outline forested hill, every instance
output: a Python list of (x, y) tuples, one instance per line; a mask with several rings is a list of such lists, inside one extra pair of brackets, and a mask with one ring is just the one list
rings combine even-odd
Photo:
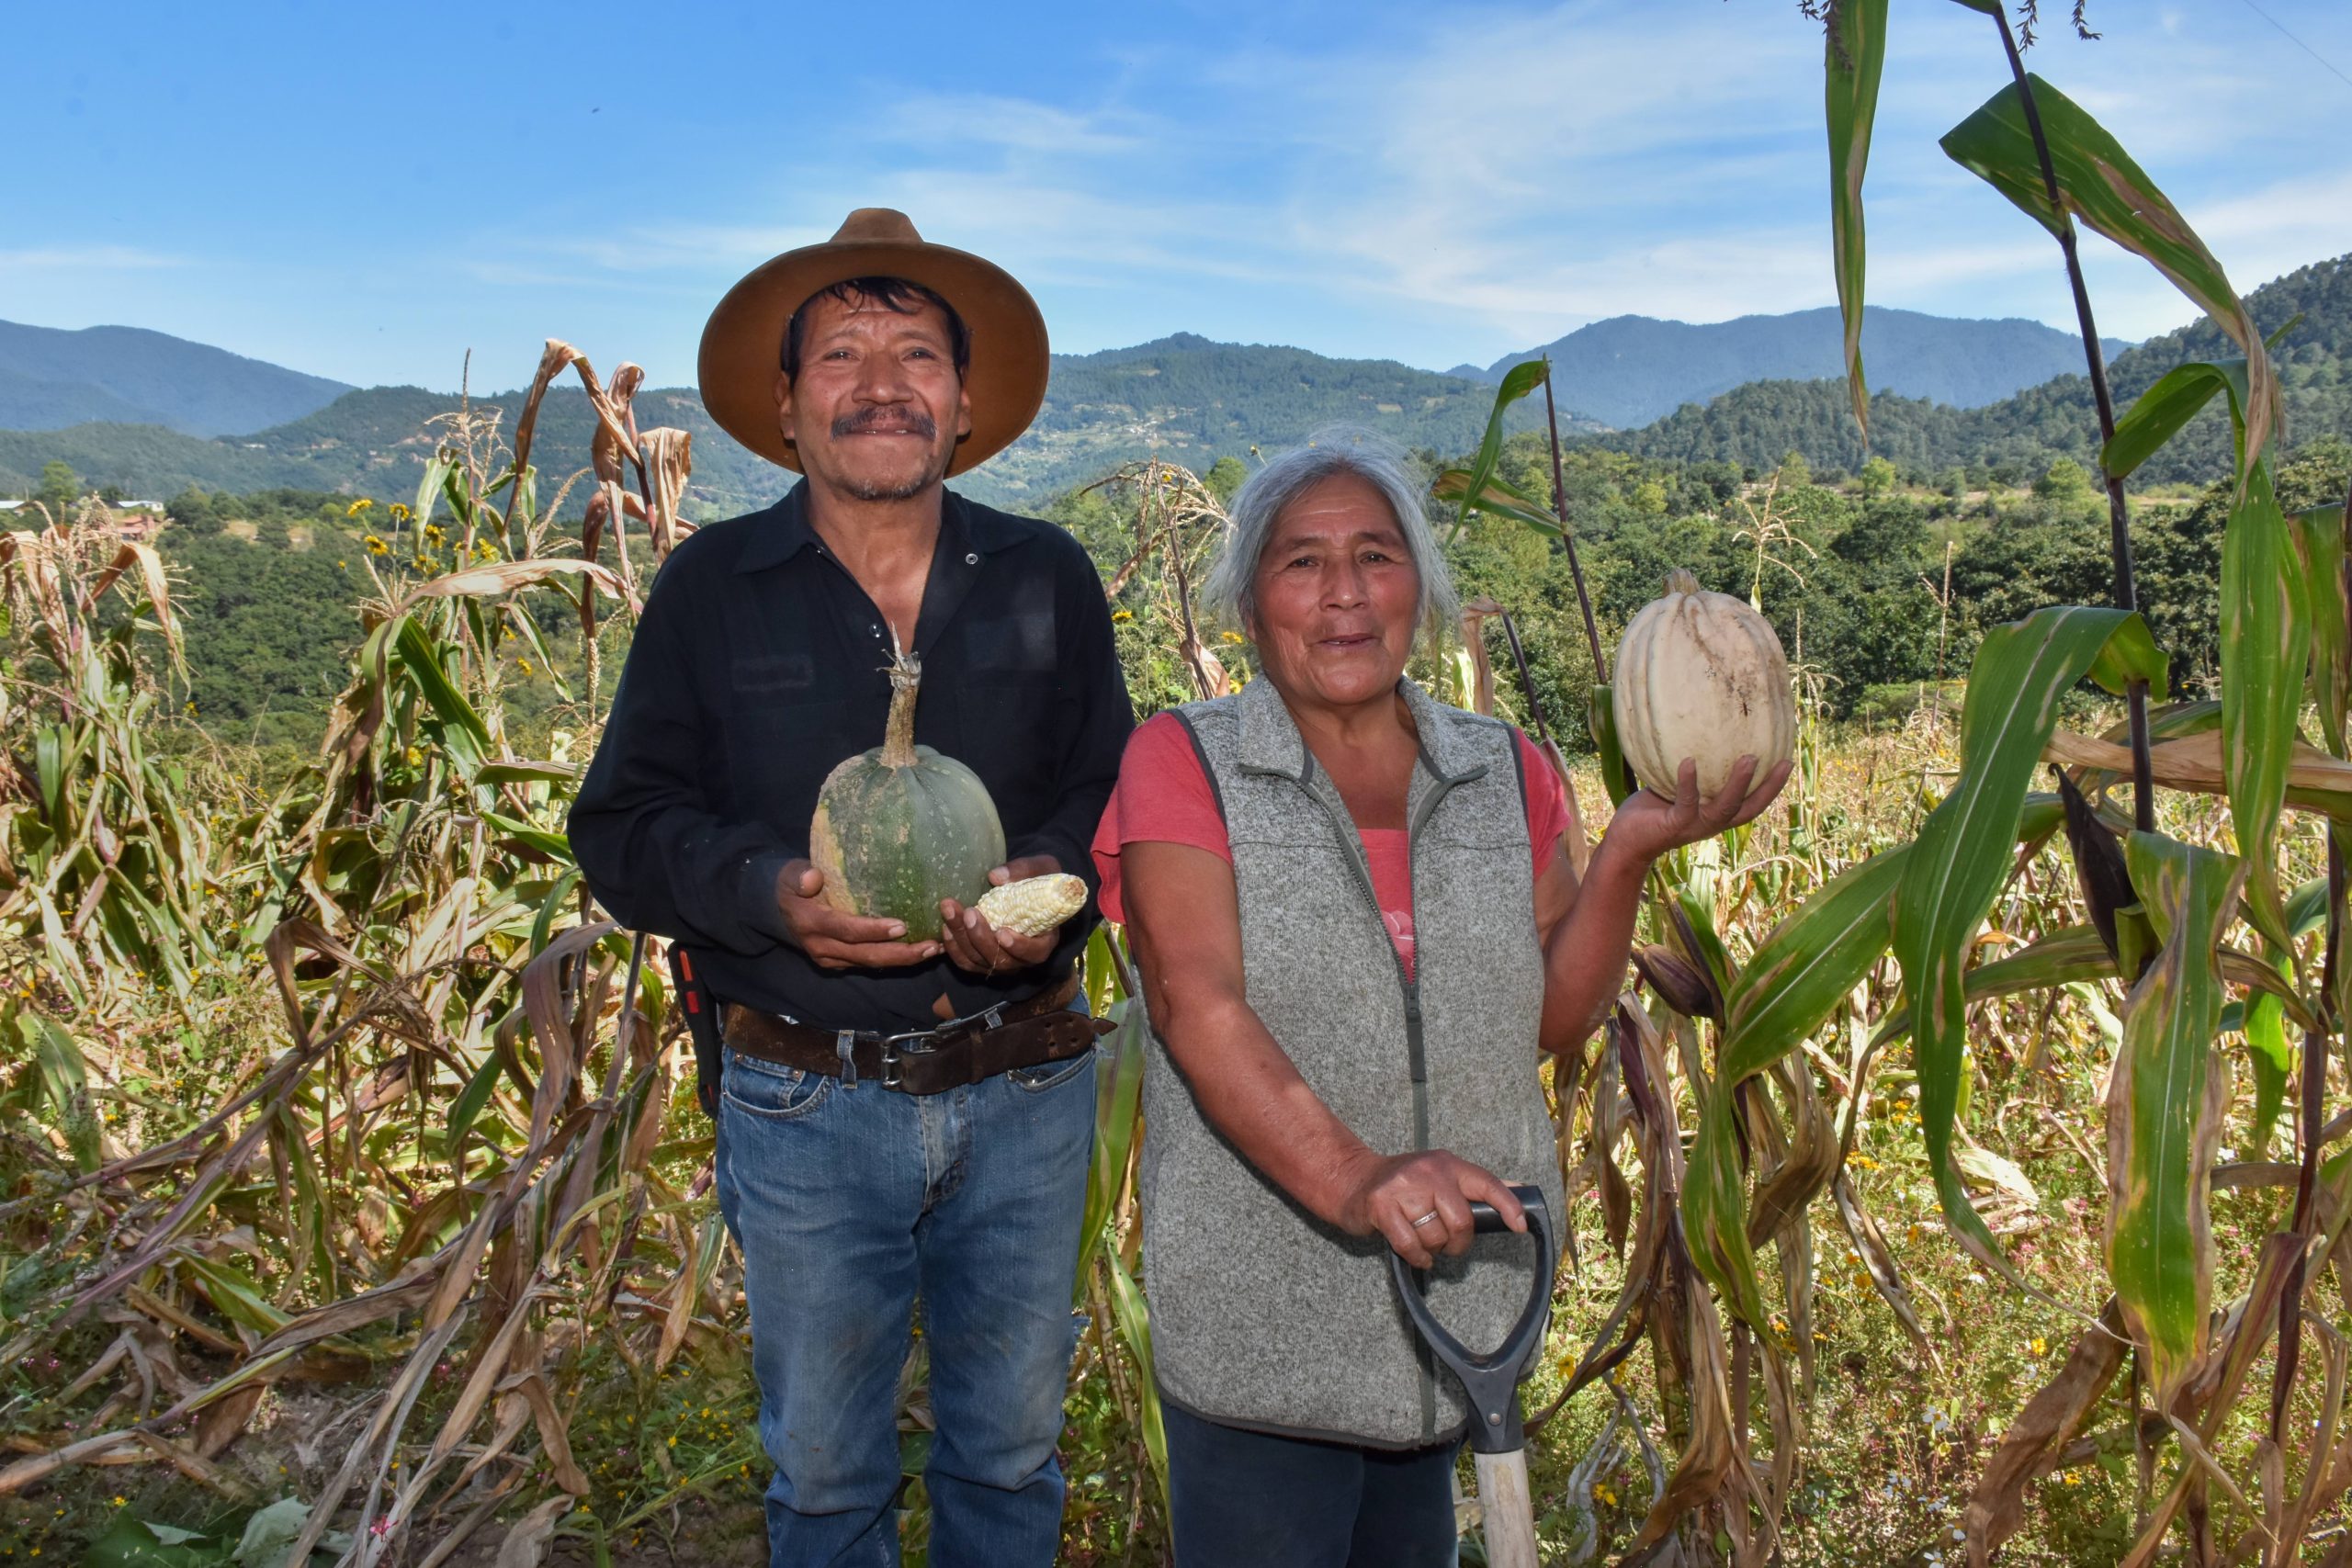
[[(1005, 452), (958, 481), (958, 489), (993, 504), (1030, 505), (1154, 452), (1204, 471), (1219, 457), (1296, 444), (1318, 427), (1341, 421), (1371, 427), (1407, 446), (1453, 451), (1475, 446), (1491, 410), (1490, 387), (1387, 361), (1336, 360), (1295, 348), (1221, 344), (1184, 334), (1085, 356), (1056, 355), (1047, 399), (1032, 430)], [(307, 417), (244, 436), (206, 442), (149, 424), (93, 423), (32, 433), (0, 429), (0, 493), (29, 491), (45, 463), (63, 460), (87, 481), (145, 496), (169, 496), (188, 486), (238, 493), (280, 488), (372, 496), (383, 502), (411, 498), (439, 436), (427, 422), (458, 407), (457, 398), (409, 387), (351, 391)], [(639, 426), (675, 425), (694, 434), (690, 513), (718, 517), (769, 503), (789, 479), (721, 433), (689, 389), (640, 391), (635, 403)], [(586, 465), (592, 422), (583, 395), (560, 382), (543, 406), (533, 458), (549, 485)], [(520, 392), (475, 400), (503, 410), (511, 429)], [(1514, 427), (1526, 428), (1536, 413), (1521, 409)], [(1591, 421), (1569, 421), (1572, 432), (1599, 429)]]
[[(1492, 387), (1388, 361), (1333, 359), (1293, 347), (1216, 343), (1189, 333), (1083, 356), (1056, 355), (1046, 406), (1026, 435), (973, 476), (982, 498), (1041, 499), (1153, 452), (1203, 472), (1223, 456), (1246, 457), (1252, 446), (1294, 445), (1320, 426), (1342, 422), (1374, 429), (1404, 446), (1452, 451), (1475, 446), (1492, 409)], [(1532, 426), (1535, 410), (1515, 411), (1514, 429)], [(1594, 420), (1572, 420), (1573, 430), (1598, 431)]]
[[(1691, 404), (1639, 431), (1611, 434), (1598, 444), (1643, 457), (1768, 467), (1792, 450), (1816, 465), (1852, 470), (1871, 455), (1922, 471), (2004, 466), (2036, 473), (2062, 455), (2089, 466), (2096, 458), (2097, 422), (2087, 377), (2071, 373), (1982, 408), (1965, 410), (1882, 393), (1874, 395), (1868, 450), (1853, 423), (1842, 380), (1769, 381), (1743, 386), (1703, 405)], [(2307, 265), (2248, 294), (2248, 309), (2265, 333), (2302, 318), (2273, 352), (2285, 395), (2290, 448), (2308, 439), (2352, 433), (2352, 255)], [(2243, 357), (2212, 322), (2202, 320), (2118, 355), (2109, 368), (2119, 413), (2164, 373), (2186, 360)], [(2232, 436), (2226, 413), (2217, 403), (2139, 472), (2148, 482), (2209, 481), (2229, 470)]]
[[(1843, 373), (1843, 333), (1838, 310), (1825, 309), (1699, 324), (1628, 314), (1591, 323), (1543, 347), (1507, 356), (1482, 371), (1459, 367), (1492, 383), (1515, 363), (1549, 355), (1561, 404), (1614, 427), (1634, 428), (1751, 381), (1837, 378)], [(1958, 320), (1878, 307), (1865, 307), (1862, 342), (1864, 363), (1871, 386), (1959, 407), (1985, 405), (2064, 373), (2081, 363), (2078, 337), (2027, 320)], [(2131, 345), (2109, 339), (2105, 349), (2111, 358)]]
[(350, 389), (346, 385), (160, 333), (121, 326), (98, 326), (72, 332), (0, 321), (0, 428), (42, 430), (94, 421), (154, 424), (198, 437), (257, 430), (311, 413)]
[[(1031, 433), (958, 484), (979, 500), (1029, 508), (1153, 451), (1204, 472), (1219, 457), (1288, 446), (1334, 420), (1366, 424), (1410, 446), (1455, 454), (1475, 446), (1493, 395), (1484, 383), (1382, 361), (1332, 359), (1295, 348), (1230, 344), (1183, 333), (1130, 348), (1056, 357), (1047, 401)], [(1654, 458), (1732, 462), (1759, 471), (1794, 450), (1820, 468), (1853, 471), (1871, 454), (1919, 473), (2000, 466), (2030, 476), (2062, 455), (2088, 464), (2097, 429), (2086, 378), (2066, 374), (1982, 407), (1962, 409), (1922, 396), (1878, 395), (1867, 453), (1837, 379), (1758, 380), (1634, 430), (1600, 431), (1589, 422), (1570, 422), (1584, 443)], [(46, 464), (62, 460), (87, 484), (154, 498), (189, 487), (240, 493), (279, 488), (409, 500), (439, 436), (427, 422), (458, 405), (455, 397), (406, 387), (348, 392), (313, 413), (251, 434), (207, 441), (152, 423), (82, 423), (56, 430), (0, 429), (0, 494), (29, 494)], [(2352, 256), (2310, 265), (2253, 291), (2247, 302), (2266, 333), (2302, 316), (2278, 351), (2293, 447), (2307, 438), (2352, 429)], [(708, 519), (768, 503), (788, 480), (717, 430), (690, 389), (642, 391), (636, 406), (639, 426), (679, 425), (695, 436), (689, 514)], [(2202, 321), (2115, 356), (2111, 373), (2121, 406), (2183, 358), (2234, 355), (2217, 329)], [(591, 421), (582, 394), (560, 386), (545, 405), (535, 458), (548, 489), (586, 464)], [(2226, 416), (2214, 409), (2142, 471), (2149, 482), (2208, 480), (2230, 467)], [(503, 408), (511, 424), (520, 395), (476, 400)], [(1532, 399), (1513, 415), (1523, 429), (1541, 407)]]

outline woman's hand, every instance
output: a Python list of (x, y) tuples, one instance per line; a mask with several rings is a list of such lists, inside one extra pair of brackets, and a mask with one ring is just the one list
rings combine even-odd
[(1686, 758), (1680, 764), (1674, 800), (1668, 801), (1647, 789), (1639, 789), (1618, 808), (1604, 835), (1604, 842), (1647, 863), (1676, 849), (1717, 836), (1758, 816), (1776, 797), (1789, 776), (1792, 763), (1782, 761), (1757, 781), (1757, 758), (1745, 754), (1735, 764), (1721, 791), (1704, 801), (1698, 795), (1695, 761)]
[(1525, 1231), (1522, 1208), (1506, 1182), (1479, 1167), (1440, 1149), (1382, 1158), (1364, 1151), (1366, 1162), (1338, 1205), (1337, 1224), (1351, 1235), (1382, 1235), (1408, 1265), (1421, 1269), (1432, 1266), (1436, 1254), (1458, 1255), (1467, 1249), (1475, 1235), (1469, 1203), (1481, 1201), (1493, 1205), (1512, 1231)]

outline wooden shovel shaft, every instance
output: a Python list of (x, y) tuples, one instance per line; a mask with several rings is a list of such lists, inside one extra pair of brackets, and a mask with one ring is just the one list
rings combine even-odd
[(1478, 1453), (1474, 1456), (1488, 1568), (1540, 1568), (1524, 1449), (1498, 1454)]

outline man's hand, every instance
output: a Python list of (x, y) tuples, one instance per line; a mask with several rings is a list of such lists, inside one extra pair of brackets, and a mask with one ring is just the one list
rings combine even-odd
[(1674, 799), (1668, 800), (1647, 789), (1638, 790), (1619, 807), (1604, 834), (1604, 841), (1646, 863), (1679, 847), (1710, 839), (1754, 818), (1770, 805), (1790, 775), (1792, 764), (1784, 761), (1758, 779), (1756, 758), (1744, 755), (1736, 762), (1722, 789), (1714, 796), (1702, 800), (1697, 792), (1695, 761), (1686, 758), (1679, 766)]
[(902, 920), (847, 914), (831, 907), (821, 899), (823, 874), (806, 859), (794, 859), (780, 869), (775, 893), (792, 942), (820, 969), (906, 967), (936, 957), (942, 950), (939, 942), (908, 942)]
[[(1058, 929), (1035, 937), (989, 926), (976, 908), (967, 908), (951, 898), (941, 901), (945, 952), (954, 964), (971, 974), (992, 975), (1007, 973), (1042, 964), (1050, 956), (1057, 942)], [(1062, 869), (1056, 856), (1038, 855), (1021, 858), (990, 871), (989, 879), (992, 886), (1057, 873)]]
[(1522, 1207), (1506, 1182), (1482, 1168), (1441, 1149), (1380, 1158), (1364, 1151), (1365, 1163), (1352, 1172), (1338, 1209), (1337, 1223), (1351, 1235), (1381, 1235), (1408, 1265), (1420, 1269), (1431, 1267), (1437, 1254), (1458, 1255), (1469, 1248), (1475, 1234), (1469, 1205), (1474, 1201), (1491, 1203), (1512, 1231), (1525, 1231)]

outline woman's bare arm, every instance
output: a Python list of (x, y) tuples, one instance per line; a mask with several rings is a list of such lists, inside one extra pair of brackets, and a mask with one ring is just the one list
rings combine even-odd
[(1441, 1150), (1383, 1157), (1363, 1142), (1313, 1091), (1246, 999), (1236, 886), (1231, 866), (1213, 852), (1187, 845), (1137, 840), (1122, 848), (1125, 904), (1151, 1021), (1208, 1121), (1259, 1170), (1317, 1217), (1352, 1235), (1382, 1234), (1409, 1264), (1426, 1268), (1437, 1251), (1461, 1252), (1472, 1239), (1470, 1201), (1492, 1202), (1517, 1229), (1524, 1226), (1508, 1186), (1490, 1173)]
[[(1620, 807), (1592, 857), (1581, 886), (1569, 890), (1566, 868), (1556, 857), (1538, 885), (1535, 897), (1539, 934), (1544, 945), (1546, 983), (1539, 1040), (1544, 1050), (1559, 1053), (1575, 1049), (1590, 1035), (1621, 992), (1643, 888), (1651, 863), (1661, 854), (1751, 820), (1772, 802), (1788, 776), (1790, 763), (1781, 762), (1758, 779), (1753, 757), (1741, 759), (1716, 796), (1703, 801), (1697, 795), (1694, 763), (1683, 762), (1674, 801), (1639, 790)], [(1545, 914), (1566, 902), (1566, 912), (1546, 928)]]

